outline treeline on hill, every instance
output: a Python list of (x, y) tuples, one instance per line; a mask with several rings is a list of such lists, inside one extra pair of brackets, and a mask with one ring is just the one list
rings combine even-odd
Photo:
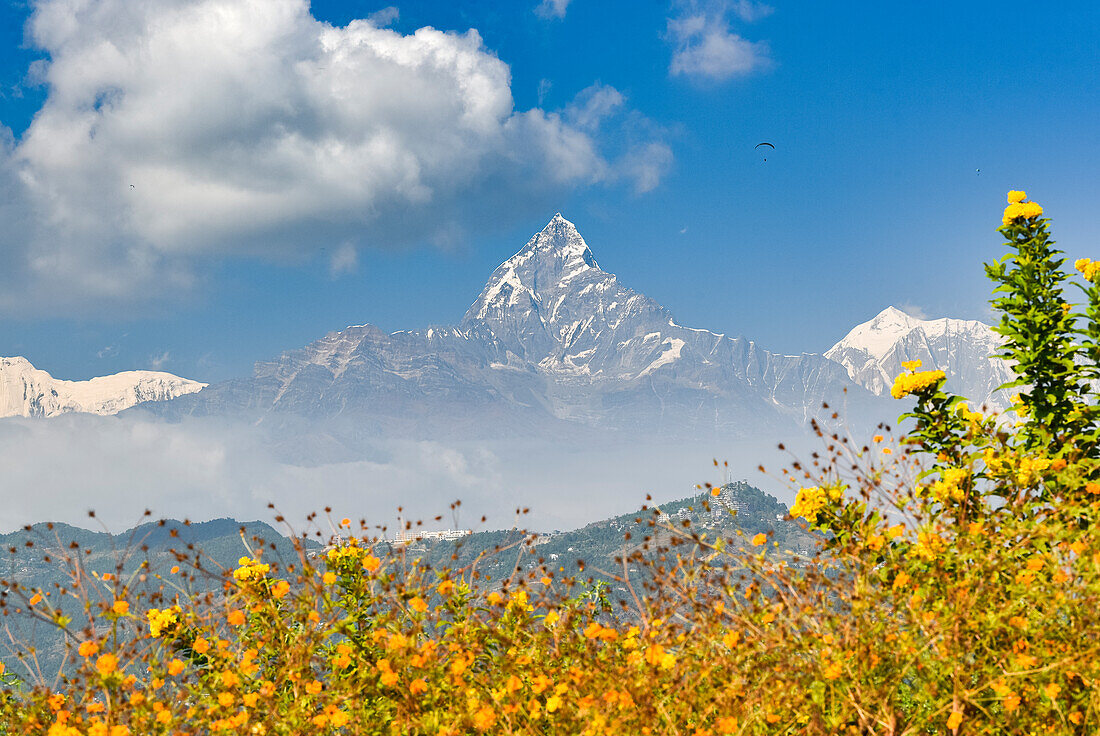
[[(467, 734), (767, 736), (883, 735), (1083, 736), (1100, 732), (1100, 407), (1100, 264), (1083, 257), (1074, 263), (1083, 304), (1076, 304), (1041, 206), (1014, 190), (1000, 222), (1007, 254), (988, 264), (1004, 358), (1018, 377), (1011, 410), (988, 412), (947, 391), (944, 371), (910, 362), (893, 384), (894, 397), (915, 399), (903, 436), (846, 437), (819, 428), (823, 451), (778, 471), (799, 489), (791, 512), (816, 532), (817, 549), (802, 559), (782, 520), (762, 516), (760, 529), (706, 528), (720, 520), (679, 518), (680, 506), (640, 523), (643, 555), (634, 555), (610, 525), (582, 530), (599, 550), (584, 569), (550, 565), (577, 551), (565, 536), (523, 553), (501, 538), (503, 568), (486, 576), (473, 539), (451, 552), (433, 546), (382, 555), (371, 530), (341, 519), (320, 555), (299, 546), (297, 559), (277, 568), (262, 555), (242, 556), (218, 589), (194, 596), (164, 583), (140, 589), (119, 578), (75, 581), (66, 592), (86, 606), (82, 620), (67, 620), (47, 591), (14, 587), (5, 600), (9, 620), (15, 607), (64, 631), (73, 671), (40, 686), (10, 681), (0, 693), (0, 733), (58, 736), (167, 736), (233, 734)], [(616, 602), (590, 571), (625, 555), (642, 581)], [(707, 488), (703, 501), (716, 506), (725, 489)], [(709, 512), (698, 499), (686, 513)]]

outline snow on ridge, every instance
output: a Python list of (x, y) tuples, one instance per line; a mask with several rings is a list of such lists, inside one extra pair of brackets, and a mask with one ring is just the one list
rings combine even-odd
[(915, 330), (921, 330), (928, 338), (940, 338), (952, 333), (966, 333), (975, 338), (989, 332), (991, 344), (996, 340), (990, 326), (979, 321), (950, 318), (941, 318), (933, 320), (922, 320), (911, 316), (891, 305), (870, 320), (855, 327), (840, 341), (824, 354), (831, 358), (845, 348), (861, 350), (877, 361), (885, 359), (897, 343)]
[(199, 391), (208, 385), (163, 372), (142, 370), (130, 371), (78, 381), (56, 379), (47, 372), (36, 368), (26, 359), (20, 356), (12, 358), (0, 358), (0, 417), (49, 417), (72, 412), (111, 415), (145, 401), (162, 401)]
[(668, 344), (670, 347), (638, 374), (636, 377), (640, 378), (648, 375), (662, 366), (672, 363), (681, 358), (681, 351), (686, 343), (683, 339), (668, 337), (660, 345)]

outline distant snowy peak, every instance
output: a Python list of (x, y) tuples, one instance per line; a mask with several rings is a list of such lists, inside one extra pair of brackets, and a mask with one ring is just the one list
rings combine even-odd
[(492, 319), (495, 314), (517, 307), (527, 308), (541, 304), (545, 297), (560, 290), (581, 275), (594, 271), (607, 278), (612, 276), (601, 271), (588, 246), (573, 224), (559, 213), (518, 252), (499, 266), (490, 277), (481, 294), (467, 312), (463, 322)]
[(70, 381), (55, 379), (48, 372), (37, 369), (23, 357), (0, 358), (0, 417), (48, 417), (74, 412), (111, 415), (143, 402), (163, 401), (199, 391), (207, 385), (166, 373), (150, 371), (129, 371), (82, 381)]
[(943, 369), (948, 375), (948, 389), (975, 402), (1001, 406), (1004, 398), (995, 395), (998, 387), (1014, 378), (1006, 362), (993, 356), (1002, 339), (986, 324), (979, 321), (948, 318), (921, 320), (891, 306), (869, 321), (856, 326), (824, 355), (844, 366), (852, 380), (879, 395), (887, 393), (897, 375), (904, 370), (902, 362), (921, 359), (923, 369)]

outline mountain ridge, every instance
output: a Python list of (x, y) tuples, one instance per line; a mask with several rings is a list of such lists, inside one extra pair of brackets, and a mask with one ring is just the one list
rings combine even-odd
[(639, 427), (680, 436), (748, 436), (760, 430), (793, 430), (819, 409), (821, 402), (847, 390), (851, 401), (863, 410), (876, 403), (875, 398), (849, 379), (843, 367), (819, 354), (792, 356), (771, 353), (749, 339), (679, 325), (666, 307), (622, 284), (614, 274), (602, 270), (575, 225), (558, 214), (517, 252), (496, 268), (458, 325), (387, 333), (368, 323), (333, 332), (307, 346), (256, 364), (253, 377), (214, 385), (195, 395), (178, 398), (153, 410), (161, 414), (207, 414), (246, 409), (260, 418), (286, 412), (321, 418), (354, 413), (381, 432), (445, 434), (530, 432), (541, 423), (556, 430), (636, 431)]
[(24, 356), (0, 357), (0, 418), (13, 417), (50, 417), (72, 412), (111, 415), (138, 404), (153, 401), (165, 401), (183, 395), (197, 392), (208, 385), (163, 372), (155, 371), (127, 371), (80, 381), (69, 381), (55, 378), (47, 372), (36, 368)]

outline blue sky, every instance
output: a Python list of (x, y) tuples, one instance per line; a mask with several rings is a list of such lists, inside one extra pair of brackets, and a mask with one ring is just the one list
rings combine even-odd
[[(890, 303), (927, 316), (987, 317), (988, 294), (980, 263), (1001, 254), (996, 227), (1007, 189), (1022, 188), (1045, 206), (1060, 244), (1075, 257), (1100, 255), (1094, 211), (1100, 188), (1100, 10), (1088, 2), (1039, 9), (1032, 3), (860, 3), (576, 0), (569, 2), (409, 2), (396, 5), (278, 0), (259, 5), (280, 22), (258, 22), (247, 0), (4, 2), (0, 7), (0, 126), (1, 217), (0, 355), (21, 355), (63, 379), (152, 366), (209, 382), (249, 373), (251, 364), (350, 324), (371, 322), (389, 330), (456, 322), (492, 271), (559, 210), (576, 223), (603, 268), (669, 307), (681, 323), (749, 337), (783, 352), (821, 351)], [(350, 54), (317, 55), (326, 31), (373, 15), (370, 30), (338, 37)], [(389, 52), (421, 60), (390, 77)], [(361, 128), (399, 132), (359, 148)], [(764, 162), (753, 146), (764, 139), (777, 146)], [(453, 35), (411, 34), (426, 25)]]

